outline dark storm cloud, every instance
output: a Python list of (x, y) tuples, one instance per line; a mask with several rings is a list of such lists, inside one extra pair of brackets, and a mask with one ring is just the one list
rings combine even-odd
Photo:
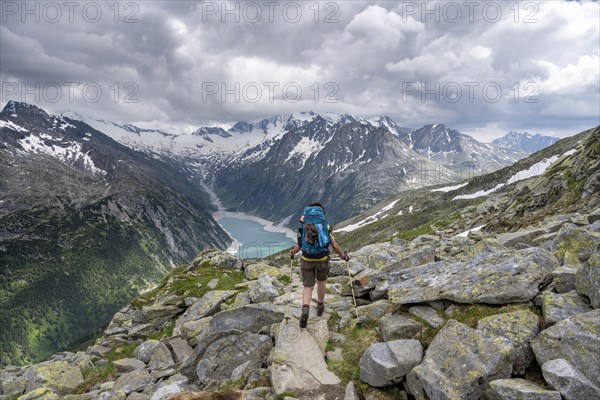
[[(2, 2), (0, 35), (0, 79), (3, 85), (2, 103), (10, 99), (36, 102), (53, 112), (72, 111), (113, 120), (122, 120), (184, 132), (200, 125), (257, 119), (271, 114), (302, 110), (347, 112), (365, 116), (386, 114), (414, 128), (429, 122), (442, 122), (487, 140), (513, 129), (565, 135), (599, 123), (599, 18), (597, 2), (547, 2), (543, 3), (481, 2), (466, 8), (462, 2), (415, 2), (207, 2), (161, 1), (109, 3), (78, 2), (72, 13), (59, 1), (62, 17), (55, 20), (51, 8), (44, 11), (44, 2)], [(80, 84), (72, 89), (74, 100), (70, 102), (67, 85), (59, 100), (45, 96), (42, 89), (50, 83), (64, 84), (72, 81)], [(99, 98), (81, 92), (89, 82), (103, 90)], [(39, 84), (41, 96), (23, 95), (22, 85), (31, 90)], [(302, 88), (302, 96), (292, 102), (296, 87)], [(528, 94), (535, 94), (536, 103), (524, 103)], [(327, 94), (333, 94), (337, 102), (328, 102)], [(34, 14), (21, 14), (25, 6)], [(101, 9), (102, 17), (96, 18), (95, 9)], [(416, 88), (430, 90), (425, 95)], [(231, 90), (224, 97), (221, 89)]]

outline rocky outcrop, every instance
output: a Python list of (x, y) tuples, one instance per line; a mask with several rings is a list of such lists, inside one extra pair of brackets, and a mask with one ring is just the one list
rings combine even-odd
[(581, 372), (598, 387), (600, 383), (600, 310), (594, 310), (589, 312), (577, 315), (559, 322), (553, 326), (541, 332), (531, 343), (532, 348), (539, 364), (543, 365), (550, 360), (563, 359), (575, 366), (584, 366)]
[(419, 400), (430, 398), (441, 399), (480, 399), (491, 381), (498, 379), (510, 378), (513, 367), (513, 349), (510, 343), (499, 340), (493, 341), (486, 338), (482, 333), (454, 320), (449, 320), (436, 336), (426, 351), (423, 362), (412, 369), (406, 378), (406, 386), (409, 392)]
[(531, 301), (552, 279), (552, 273), (559, 265), (554, 255), (540, 248), (529, 248), (522, 250), (508, 250), (481, 254), (456, 262), (443, 261), (401, 271), (391, 279), (395, 281), (389, 284), (388, 297), (393, 303), (402, 304), (419, 303), (444, 299), (460, 303), (476, 303), (499, 304)]
[(567, 400), (590, 399), (600, 399), (600, 388), (588, 379), (569, 362), (563, 359), (557, 359), (549, 361), (542, 365), (542, 371), (544, 378), (549, 385), (560, 392), (563, 397)]

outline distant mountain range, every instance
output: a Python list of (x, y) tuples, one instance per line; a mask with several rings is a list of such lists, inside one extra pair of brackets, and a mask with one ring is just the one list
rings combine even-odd
[(515, 151), (522, 152), (530, 154), (543, 149), (555, 143), (560, 139), (556, 137), (547, 136), (543, 136), (539, 134), (532, 135), (526, 132), (521, 132), (511, 131), (502, 137), (494, 140), (492, 143)]
[[(188, 180), (176, 167), (125, 146), (80, 121), (52, 115), (30, 104), (9, 102), (0, 113), (0, 322), (3, 331), (0, 346), (0, 364), (8, 364), (41, 357), (97, 332), (119, 308), (140, 290), (146, 288), (174, 266), (189, 261), (200, 249), (209, 247), (226, 248), (231, 240), (211, 216), (211, 206), (207, 194)], [(126, 126), (132, 137), (148, 133)]]
[(287, 115), (277, 115), (255, 122), (238, 122), (229, 129), (202, 127), (190, 134), (168, 134), (159, 130), (146, 130), (140, 135), (126, 125), (75, 115), (69, 116), (82, 120), (123, 144), (180, 165), (188, 170), (190, 175), (206, 183), (215, 190), (229, 208), (254, 214), (280, 222), (288, 221), (305, 203), (317, 198), (337, 206), (329, 213), (333, 221), (344, 219), (361, 212), (393, 193), (439, 183), (455, 181), (474, 174), (496, 170), (513, 163), (526, 155), (497, 145), (480, 143), (471, 137), (440, 124), (428, 125), (416, 130), (408, 128), (385, 116), (369, 119), (347, 114), (300, 112)]

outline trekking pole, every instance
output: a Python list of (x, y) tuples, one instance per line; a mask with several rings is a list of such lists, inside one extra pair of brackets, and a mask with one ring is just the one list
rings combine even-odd
[(290, 280), (288, 290), (288, 301), (287, 301), (285, 317), (286, 323), (290, 320), (289, 314), (289, 307), (291, 300), (292, 277), (293, 265), (293, 255), (290, 260)]
[[(355, 306), (355, 310), (357, 321), (358, 322), (360, 321), (357, 309), (357, 306), (355, 294), (353, 287), (353, 284), (349, 268), (349, 264), (348, 260), (346, 260), (346, 265), (349, 279), (349, 283), (351, 288), (354, 306)], [(345, 252), (345, 258), (347, 259), (347, 255)]]

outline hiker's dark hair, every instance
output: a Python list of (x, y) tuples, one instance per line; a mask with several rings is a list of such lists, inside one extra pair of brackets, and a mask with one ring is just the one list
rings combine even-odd
[(323, 206), (320, 202), (314, 202), (308, 205), (311, 207), (316, 206), (321, 207), (321, 210), (322, 208), (323, 212), (325, 212), (325, 208)]

